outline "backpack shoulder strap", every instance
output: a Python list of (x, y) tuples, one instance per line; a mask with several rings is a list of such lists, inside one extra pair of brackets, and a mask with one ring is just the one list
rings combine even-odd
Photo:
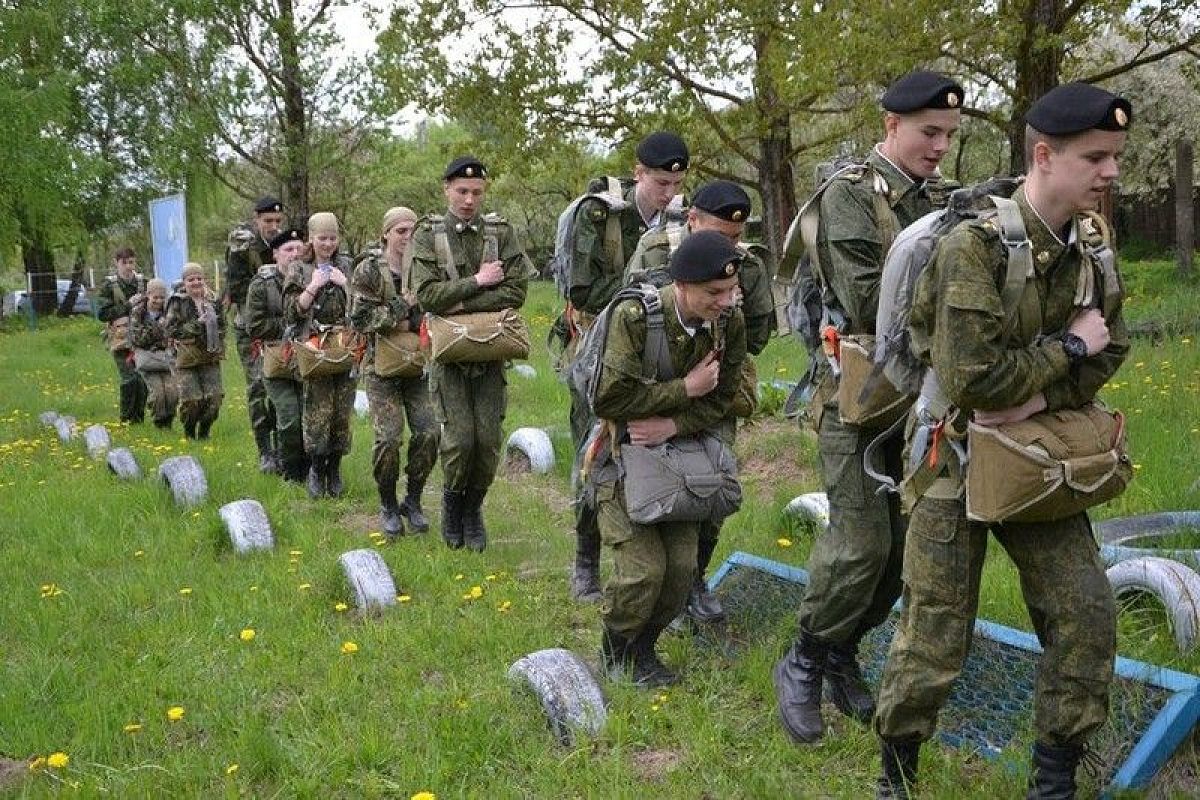
[(876, 219), (877, 228), (880, 236), (881, 252), (885, 257), (899, 232), (899, 220), (892, 208), (889, 198), (890, 188), (885, 177), (868, 165), (866, 171), (871, 180), (872, 201)]
[(642, 283), (633, 287), (646, 312), (647, 334), (643, 357), (643, 377), (657, 381), (666, 381), (674, 378), (674, 368), (667, 343), (662, 300), (658, 290), (652, 284)]
[(606, 180), (606, 190), (604, 194), (609, 198), (609, 209), (606, 218), (604, 238), (604, 250), (607, 261), (615, 271), (623, 270), (625, 263), (624, 243), (620, 223), (620, 213), (615, 213), (624, 199), (619, 178), (608, 176)]
[(1001, 291), (1001, 301), (1005, 317), (1004, 334), (1011, 332), (1016, 323), (1018, 310), (1029, 279), (1033, 275), (1034, 267), (1032, 256), (1032, 247), (1017, 203), (1011, 199), (993, 195), (991, 199), (995, 206), (1000, 238), (1007, 254), (1007, 259), (1004, 286)]
[(458, 272), (450, 246), (444, 216), (433, 216), (429, 219), (434, 239), (434, 248), (436, 259), (439, 265), (448, 275), (453, 280), (457, 280), (460, 276)]
[[(1112, 230), (1105, 218), (1096, 212), (1084, 211), (1079, 221), (1079, 234), (1083, 252), (1095, 269), (1081, 269), (1080, 282), (1076, 294), (1076, 306), (1098, 306), (1106, 319), (1111, 319), (1121, 302), (1121, 285), (1117, 270)], [(1094, 272), (1098, 272), (1101, 283), (1101, 296), (1098, 303), (1093, 279), (1089, 290), (1082, 285), (1086, 277), (1092, 277)], [(1081, 297), (1082, 292), (1088, 296)]]

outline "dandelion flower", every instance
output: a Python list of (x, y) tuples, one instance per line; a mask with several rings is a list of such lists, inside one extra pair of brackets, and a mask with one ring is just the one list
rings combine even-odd
[(421, 791), (411, 796), (410, 800), (436, 800), (436, 796), (434, 793), (427, 791)]
[(138, 732), (143, 729), (142, 723), (132, 722), (123, 726), (123, 732), (130, 734)]
[(359, 648), (355, 642), (351, 641), (346, 641), (342, 643), (340, 650), (344, 654), (349, 655), (358, 652)]
[(226, 775), (232, 775), (237, 772), (239, 768), (239, 764), (233, 763), (226, 767), (225, 772)]
[(397, 601), (400, 603), (407, 603), (411, 601), (411, 596), (406, 594), (397, 595)]
[(50, 767), (56, 769), (61, 769), (67, 766), (69, 762), (69, 756), (63, 752), (59, 751), (50, 755), (46, 760), (46, 764)]
[(498, 610), (502, 613), (506, 613), (511, 610), (512, 604), (511, 600), (505, 600), (498, 606)]
[(459, 581), (463, 580), (464, 576), (462, 573), (459, 573), (454, 576), (454, 580)]
[(311, 584), (309, 583), (303, 583), (298, 586), (299, 590), (303, 591), (307, 590), (311, 588)]
[(348, 605), (343, 602), (337, 602), (334, 607), (335, 611), (340, 612), (344, 612), (348, 610)]
[(482, 587), (478, 585), (474, 585), (476, 586), (472, 586), (468, 593), (472, 599), (477, 599), (481, 597), (484, 593)]
[(256, 631), (251, 628), (244, 628), (239, 635), (242, 642), (251, 642), (256, 636)]
[(184, 596), (191, 595), (193, 591), (191, 587), (184, 587), (179, 589), (179, 594)]
[(44, 768), (46, 766), (47, 760), (44, 756), (39, 756), (30, 761), (27, 769), (34, 771)]
[(167, 709), (166, 715), (168, 719), (173, 722), (181, 720), (184, 716), (186, 710), (181, 706), (173, 706)]
[(144, 556), (144, 551), (142, 550), (138, 550), (133, 553), (134, 558), (139, 558)]
[(792, 546), (793, 542), (788, 538), (782, 537), (778, 538), (776, 542), (779, 547), (783, 548), (787, 548)]
[(299, 550), (290, 550), (289, 555), (293, 557), (298, 557), (303, 555), (303, 551)]

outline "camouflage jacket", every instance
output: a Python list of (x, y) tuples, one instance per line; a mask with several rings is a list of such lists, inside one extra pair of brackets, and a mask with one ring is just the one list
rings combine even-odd
[(97, 310), (98, 318), (105, 323), (129, 316), (131, 309), (130, 299), (136, 295), (144, 292), (146, 281), (142, 275), (135, 273), (134, 277), (128, 281), (121, 279), (117, 274), (106, 276), (97, 293), (98, 306)]
[[(168, 298), (163, 326), (170, 337), (177, 340), (197, 340), (202, 343), (205, 339), (205, 325), (200, 319), (200, 313), (191, 297), (183, 293), (176, 293)], [(205, 303), (222, 319), (216, 304), (216, 298), (207, 291)], [(217, 327), (222, 345), (224, 341), (224, 322)]]
[[(421, 220), (409, 246), (413, 248), (410, 287), (414, 286), (420, 307), (436, 314), (463, 312), (497, 311), (507, 308), (520, 308), (525, 302), (527, 283), (532, 267), (515, 233), (505, 220), (495, 215), (479, 215), (469, 221), (462, 221), (448, 213), (444, 216), (427, 216)], [(497, 232), (498, 259), (503, 262), (504, 277), (499, 284), (488, 287), (479, 287), (473, 277), (479, 271), (484, 249), (485, 232), (490, 227)], [(444, 230), (457, 279), (440, 263), (436, 253), (436, 239), (439, 228)]]
[[(1077, 407), (1093, 399), (1127, 356), (1131, 342), (1118, 305), (1107, 321), (1111, 340), (1107, 348), (1072, 367), (1058, 337), (1078, 310), (1074, 302), (1080, 269), (1094, 269), (1098, 288), (1103, 288), (1103, 275), (1080, 246), (1084, 240), (1100, 238), (1079, 216), (1072, 224), (1070, 242), (1063, 244), (1031, 208), (1022, 187), (1015, 196), (1032, 245), (1035, 270), (1026, 287), (1015, 323), (1007, 335), (1000, 292), (1005, 279), (1007, 256), (996, 225), (986, 220), (963, 223), (940, 242), (933, 261), (918, 280), (910, 321), (915, 337), (929, 345), (919, 356), (933, 368), (948, 399), (963, 410), (999, 410), (1019, 405), (1042, 391), (1049, 410)], [(1036, 302), (1030, 302), (1029, 292), (1036, 292)]]
[(313, 321), (322, 325), (345, 325), (350, 309), (348, 291), (350, 278), (352, 274), (352, 263), (348, 256), (339, 254), (334, 256), (334, 264), (347, 278), (347, 287), (340, 287), (329, 281), (317, 292), (317, 296), (307, 310), (302, 310), (299, 305), (299, 297), (308, 285), (317, 267), (315, 263), (305, 262), (293, 265), (293, 273), (284, 283), (284, 296), (285, 320), (290, 325), (298, 325), (304, 323), (309, 317), (310, 313)]
[[(823, 280), (822, 301), (826, 307), (839, 309), (848, 318), (845, 333), (874, 335), (882, 269), (886, 254), (875, 209), (874, 187), (869, 172), (849, 175), (834, 181), (821, 196), (817, 248)], [(871, 169), (886, 181), (888, 188), (887, 201), (895, 215), (897, 232), (936, 207), (929, 194), (936, 182), (926, 181), (916, 182), (885, 159), (876, 147), (865, 161)]]
[[(593, 198), (581, 202), (576, 214), (573, 261), (575, 268), (570, 278), (569, 299), (575, 308), (591, 314), (599, 314), (622, 285), (625, 263), (611, 264), (604, 245), (606, 224), (610, 213), (619, 214), (623, 252), (626, 263), (636, 248), (639, 240), (648, 229), (635, 202), (636, 184), (628, 186), (623, 197), (630, 205), (622, 211), (612, 212), (602, 200)], [(591, 183), (588, 191), (604, 191), (603, 180)]]
[[(743, 246), (745, 256), (738, 274), (742, 295), (741, 308), (745, 321), (748, 352), (753, 355), (761, 354), (776, 326), (775, 312), (768, 268), (758, 256)], [(627, 266), (623, 283), (629, 285), (639, 282), (649, 282), (662, 287), (672, 281), (667, 269), (669, 257), (690, 232), (685, 224), (674, 228), (656, 228), (642, 236)], [(674, 236), (672, 230), (678, 231)]]
[(167, 349), (169, 345), (169, 338), (165, 325), (166, 321), (166, 313), (165, 309), (156, 316), (150, 312), (145, 302), (139, 302), (132, 307), (130, 314), (130, 341), (135, 348), (154, 351)]
[(282, 339), (286, 326), (284, 310), (284, 279), (274, 264), (267, 264), (260, 268), (250, 283), (247, 291), (243, 319), (244, 328), (251, 338), (271, 342)]
[(639, 299), (623, 302), (615, 309), (609, 325), (602, 366), (595, 392), (593, 407), (597, 417), (622, 422), (659, 416), (673, 418), (680, 436), (714, 428), (731, 414), (732, 404), (746, 352), (746, 330), (741, 311), (735, 308), (724, 325), (724, 345), (718, 382), (714, 390), (699, 398), (688, 398), (683, 378), (715, 348), (717, 324), (705, 324), (690, 336), (678, 316), (674, 285), (659, 289), (663, 302), (665, 334), (675, 372), (673, 380), (647, 383), (643, 378), (643, 357), (647, 336), (646, 313)]
[(273, 254), (270, 247), (253, 227), (242, 225), (230, 232), (225, 257), (223, 281), (225, 295), (240, 309), (246, 301), (247, 292), (250, 283), (261, 267), (273, 261)]
[(386, 333), (401, 325), (401, 330), (416, 330), (420, 323), (420, 306), (416, 304), (410, 305), (403, 296), (401, 276), (393, 274), (384, 257), (372, 255), (360, 261), (355, 267), (351, 281), (352, 295), (350, 320), (353, 327), (363, 334)]

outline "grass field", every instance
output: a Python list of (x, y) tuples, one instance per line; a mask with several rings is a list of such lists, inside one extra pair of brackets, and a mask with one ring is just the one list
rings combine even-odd
[[(529, 651), (560, 645), (594, 658), (599, 630), (596, 610), (570, 601), (566, 581), (573, 550), (568, 485), (570, 455), (566, 392), (550, 372), (544, 347), (535, 347), (536, 380), (511, 375), (506, 432), (526, 424), (550, 429), (559, 464), (551, 475), (501, 477), (487, 502), (492, 544), (482, 556), (445, 550), (436, 531), (379, 548), (407, 600), (377, 618), (356, 616), (335, 559), (347, 549), (375, 546), (377, 502), (369, 472), (370, 424), (356, 419), (354, 449), (344, 466), (349, 495), (337, 502), (312, 503), (301, 489), (258, 474), (246, 415), (244, 386), (237, 361), (225, 361), (226, 401), (209, 443), (187, 443), (180, 434), (117, 425), (115, 371), (90, 319), (48, 322), (32, 333), (11, 319), (0, 336), (0, 759), (0, 785), (17, 796), (41, 797), (72, 788), (83, 796), (136, 797), (447, 797), (749, 798), (866, 796), (879, 768), (873, 734), (831, 713), (832, 734), (817, 747), (794, 747), (777, 722), (769, 669), (794, 631), (791, 616), (763, 620), (756, 644), (737, 660), (700, 648), (685, 634), (665, 639), (667, 658), (685, 671), (685, 683), (660, 694), (607, 686), (611, 720), (601, 738), (566, 751), (554, 745), (534, 698), (514, 692), (504, 677), (508, 664)], [(1170, 319), (1170, 333), (1157, 345), (1143, 339), (1103, 397), (1127, 411), (1138, 477), (1127, 493), (1096, 516), (1200, 507), (1200, 343), (1193, 334), (1198, 292), (1172, 288), (1166, 262), (1128, 267), (1133, 319)], [(788, 526), (779, 509), (798, 492), (818, 490), (812, 437), (774, 416), (744, 429), (739, 441), (748, 502), (726, 525), (717, 559), (737, 548), (803, 566), (811, 541)], [(119, 483), (76, 442), (63, 446), (36, 418), (45, 408), (109, 426), (115, 446), (130, 446), (149, 475), (168, 454), (193, 453), (207, 470), (210, 501), (194, 510), (178, 511), (159, 482)], [(1024, 782), (1024, 754), (1013, 754), (1014, 770), (942, 747), (929, 747), (922, 758), (923, 797), (1018, 796)], [(216, 511), (221, 504), (246, 496), (263, 502), (278, 540), (272, 553), (235, 557)], [(1160, 618), (1143, 615), (1121, 628), (1120, 653), (1192, 672), (1200, 671), (1200, 655), (1180, 656)], [(998, 548), (991, 548), (980, 616), (1029, 630), (1014, 572)], [(797, 345), (774, 340), (759, 363), (760, 378), (796, 379), (805, 365)], [(551, 285), (539, 284), (526, 309), (539, 345), (556, 308)], [(440, 473), (435, 473), (425, 507), (436, 512)]]

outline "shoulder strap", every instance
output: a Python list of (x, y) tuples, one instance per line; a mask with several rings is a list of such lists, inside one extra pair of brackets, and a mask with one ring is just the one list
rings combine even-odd
[(868, 164), (867, 169), (872, 178), (872, 195), (877, 227), (880, 235), (881, 253), (885, 258), (891, 246), (899, 232), (899, 221), (891, 206), (889, 198), (890, 189), (885, 177), (873, 169)]
[(673, 254), (679, 248), (687, 234), (686, 222), (668, 224), (665, 229), (668, 246), (668, 254)]
[(437, 261), (439, 265), (449, 276), (453, 280), (457, 280), (460, 276), (450, 247), (444, 219), (438, 218), (432, 220), (432, 229), (434, 237), (434, 248)]
[[(382, 284), (381, 289), (381, 295), (385, 303), (390, 301), (395, 294), (394, 280), (386, 258), (381, 258), (374, 262)], [(402, 283), (407, 279), (402, 271)], [(406, 286), (401, 288), (406, 290)]]
[(674, 368), (667, 343), (663, 310), (661, 297), (657, 289), (651, 284), (642, 283), (634, 287), (646, 312), (647, 334), (643, 356), (643, 376), (658, 381), (667, 381), (674, 378)]
[[(1121, 297), (1120, 281), (1117, 273), (1115, 251), (1112, 245), (1113, 237), (1111, 228), (1105, 218), (1100, 214), (1088, 211), (1083, 213), (1080, 224), (1091, 228), (1093, 232), (1098, 233), (1102, 241), (1096, 244), (1082, 244), (1085, 260), (1092, 265), (1092, 269), (1081, 269), (1080, 283), (1077, 287), (1075, 302), (1076, 306), (1098, 306), (1106, 319), (1111, 319), (1120, 303)], [(1098, 271), (1101, 284), (1102, 295), (1097, 303), (1094, 273)]]
[(1028, 281), (1034, 271), (1031, 244), (1017, 203), (1011, 199), (993, 195), (991, 199), (996, 208), (1001, 241), (1007, 253), (1007, 262), (1004, 285), (1001, 291), (1001, 301), (1005, 317), (1004, 334), (1010, 333), (1017, 322), (1017, 312)]
[(481, 257), (481, 261), (495, 260), (499, 259), (499, 239), (501, 227), (499, 219), (490, 214), (484, 216), (483, 233), (483, 248)]

